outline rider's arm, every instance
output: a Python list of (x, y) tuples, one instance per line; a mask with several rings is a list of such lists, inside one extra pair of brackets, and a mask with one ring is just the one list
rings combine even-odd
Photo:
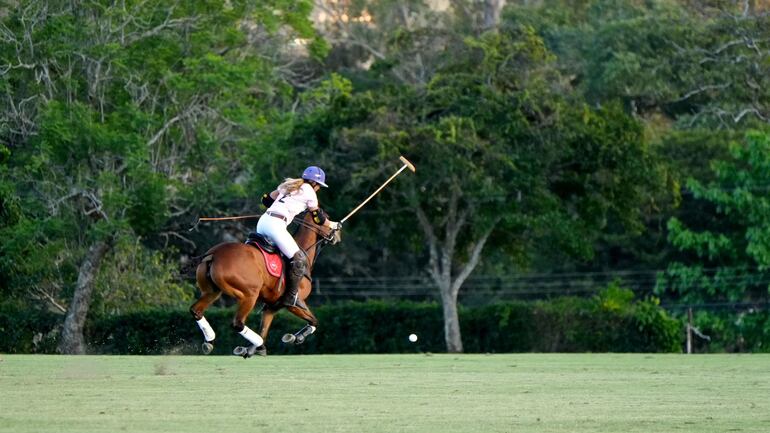
[(274, 202), (277, 198), (279, 194), (280, 193), (276, 190), (268, 194), (266, 193), (262, 195), (262, 199), (261, 200), (263, 205), (267, 208), (269, 208)]
[(330, 220), (327, 216), (324, 211), (317, 207), (313, 208), (307, 208), (312, 213), (314, 221), (318, 224), (333, 229), (339, 229), (339, 223)]

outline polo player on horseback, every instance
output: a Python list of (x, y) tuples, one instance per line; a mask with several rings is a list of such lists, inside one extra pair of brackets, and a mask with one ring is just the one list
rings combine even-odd
[(286, 258), (290, 259), (285, 292), (278, 304), (289, 307), (294, 306), (307, 310), (307, 307), (298, 295), (299, 284), (306, 273), (308, 268), (308, 259), (304, 251), (299, 248), (296, 242), (287, 230), (288, 225), (292, 222), (295, 216), (305, 211), (311, 211), (315, 223), (336, 230), (340, 229), (340, 223), (329, 220), (319, 205), (316, 193), (321, 187), (329, 187), (325, 182), (325, 172), (317, 166), (310, 166), (305, 169), (300, 179), (287, 178), (275, 190), (268, 194), (263, 194), (262, 203), (268, 208), (266, 212), (259, 220), (257, 226), (257, 232), (272, 241), (280, 250)]

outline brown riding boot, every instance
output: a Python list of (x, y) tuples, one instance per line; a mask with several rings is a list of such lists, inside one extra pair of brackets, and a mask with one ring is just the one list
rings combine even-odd
[(289, 263), (289, 269), (287, 270), (286, 283), (286, 288), (284, 294), (279, 302), (279, 305), (290, 307), (294, 306), (308, 311), (308, 308), (302, 299), (298, 295), (299, 285), (306, 272), (307, 266), (307, 259), (305, 255), (302, 251), (297, 252)]

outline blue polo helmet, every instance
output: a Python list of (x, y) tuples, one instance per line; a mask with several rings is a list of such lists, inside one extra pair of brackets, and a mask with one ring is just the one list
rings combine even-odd
[(304, 171), (301, 178), (309, 181), (313, 181), (317, 183), (323, 187), (329, 187), (325, 182), (325, 172), (320, 168), (316, 166), (308, 166)]

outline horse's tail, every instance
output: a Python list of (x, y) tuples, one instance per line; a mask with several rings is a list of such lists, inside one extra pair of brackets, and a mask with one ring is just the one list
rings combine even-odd
[(204, 292), (206, 287), (213, 291), (221, 291), (221, 290), (214, 281), (211, 275), (211, 267), (214, 261), (214, 254), (208, 253), (194, 258), (196, 263), (194, 275), (198, 288)]
[(203, 260), (207, 256), (211, 254), (207, 253), (202, 255), (189, 258), (185, 263), (183, 263), (180, 269), (180, 275), (184, 277), (190, 277), (195, 275), (195, 272), (198, 266)]
[(191, 257), (187, 262), (183, 264), (180, 270), (180, 274), (183, 276), (190, 277), (195, 275), (198, 265), (209, 257), (213, 255), (215, 251), (225, 243), (219, 244), (211, 248), (203, 254), (198, 256)]

